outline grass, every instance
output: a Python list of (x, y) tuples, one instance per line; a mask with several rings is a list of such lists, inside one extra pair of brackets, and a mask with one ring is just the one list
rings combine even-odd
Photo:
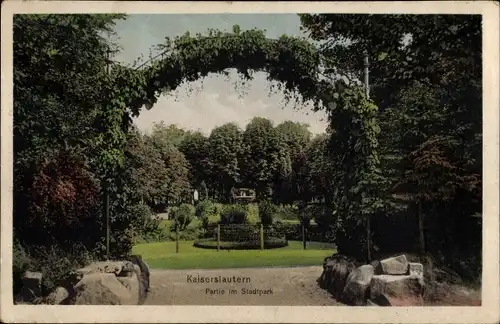
[(297, 241), (289, 241), (289, 246), (283, 248), (266, 250), (238, 250), (221, 251), (202, 249), (193, 246), (194, 241), (179, 241), (179, 253), (175, 252), (175, 242), (161, 242), (157, 243), (141, 244), (134, 246), (133, 253), (141, 255), (151, 268), (162, 269), (208, 269), (285, 266), (298, 266), (321, 265), (324, 258), (333, 254), (337, 251), (330, 246), (320, 243), (308, 243), (308, 250), (302, 250), (302, 243)]

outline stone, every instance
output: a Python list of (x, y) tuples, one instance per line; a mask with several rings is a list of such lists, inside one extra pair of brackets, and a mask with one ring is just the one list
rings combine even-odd
[(129, 258), (131, 262), (139, 267), (141, 271), (141, 278), (140, 278), (142, 282), (146, 292), (149, 291), (150, 285), (150, 271), (149, 267), (146, 262), (142, 259), (141, 255), (133, 255)]
[(342, 300), (348, 304), (356, 306), (361, 306), (365, 305), (367, 297), (367, 293), (370, 283), (376, 269), (371, 265), (364, 265), (354, 269), (349, 275), (346, 281), (346, 284), (343, 291), (343, 296)]
[(55, 305), (65, 304), (65, 302), (70, 296), (70, 292), (64, 287), (58, 287), (53, 291), (46, 297), (46, 301), (48, 304)]
[(139, 279), (139, 277), (135, 274), (131, 275), (133, 276), (125, 277), (117, 277), (118, 281), (125, 287), (129, 290), (131, 294), (134, 301), (134, 304), (139, 304), (141, 296), (141, 285)]
[(423, 279), (424, 277), (424, 268), (423, 264), (410, 262), (408, 268), (408, 274), (411, 275), (419, 277)]
[(128, 276), (128, 273), (134, 272), (133, 263), (129, 261), (103, 261), (99, 262), (95, 262), (83, 268), (76, 270), (76, 273), (82, 277), (88, 274), (95, 273), (112, 273), (118, 276)]
[(351, 272), (355, 267), (354, 262), (346, 256), (338, 255), (334, 255), (324, 260), (324, 269), (320, 278), (320, 286), (324, 289), (328, 290), (336, 299), (340, 301), (348, 277)]
[[(72, 304), (79, 305), (137, 305), (137, 301), (133, 293), (118, 280), (114, 273), (88, 273), (75, 286), (75, 294)], [(121, 277), (125, 279), (129, 277)]]
[(22, 281), (22, 287), (19, 294), (20, 299), (25, 302), (31, 302), (38, 298), (40, 298), (42, 294), (41, 291), (42, 278), (43, 276), (41, 272), (37, 272), (25, 271)]
[(385, 259), (380, 261), (376, 274), (379, 275), (383, 274), (390, 275), (406, 275), (408, 272), (408, 262), (405, 255), (401, 255), (394, 257)]
[(423, 306), (423, 299), (424, 285), (423, 278), (412, 275), (373, 275), (370, 285), (370, 299), (381, 306)]

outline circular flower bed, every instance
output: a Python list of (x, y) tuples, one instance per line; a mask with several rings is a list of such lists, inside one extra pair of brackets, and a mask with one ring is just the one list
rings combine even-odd
[[(251, 240), (247, 241), (243, 241), (239, 242), (231, 241), (220, 241), (220, 249), (225, 250), (252, 250), (261, 248), (261, 244), (259, 240)], [(264, 240), (264, 249), (269, 249), (280, 248), (288, 246), (288, 241), (283, 238), (269, 237)], [(198, 248), (213, 249), (217, 249), (217, 240), (212, 238), (206, 239), (195, 241), (193, 245)]]

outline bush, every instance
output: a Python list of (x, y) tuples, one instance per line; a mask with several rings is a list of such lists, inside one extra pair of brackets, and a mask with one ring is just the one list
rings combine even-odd
[(220, 230), (220, 238), (222, 241), (237, 242), (242, 242), (256, 240), (260, 240), (260, 227), (254, 225), (246, 224), (228, 224), (224, 225), (221, 225)]
[(196, 210), (193, 205), (184, 203), (180, 205), (180, 206), (176, 208), (172, 208), (171, 213), (173, 218), (172, 229), (182, 231), (193, 221), (195, 214)]
[(277, 211), (277, 207), (275, 205), (268, 201), (264, 201), (259, 203), (258, 207), (259, 213), (259, 217), (263, 225), (271, 225), (273, 222), (273, 218)]
[(221, 218), (220, 223), (223, 224), (244, 224), (248, 223), (248, 209), (245, 205), (234, 204), (232, 205), (227, 205), (223, 207), (221, 214)]
[(68, 241), (79, 241), (90, 247), (101, 237), (99, 220), (100, 208), (99, 185), (85, 163), (83, 158), (69, 151), (58, 151), (56, 152), (47, 152), (42, 160), (38, 161), (31, 171), (27, 171), (19, 181), (24, 184), (15, 188), (14, 205), (14, 226), (17, 236), (23, 243), (35, 245), (43, 245), (47, 246)]
[(315, 223), (326, 230), (330, 228), (334, 222), (334, 217), (333, 210), (331, 207), (323, 205), (310, 205), (305, 208), (303, 215), (306, 225), (310, 220), (314, 219)]
[(46, 296), (58, 286), (65, 286), (76, 284), (76, 275), (74, 271), (98, 260), (98, 251), (89, 251), (82, 245), (69, 242), (62, 246), (58, 246), (54, 245), (49, 247), (41, 246), (31, 247), (27, 249), (16, 242), (13, 251), (13, 264), (14, 294), (18, 293), (21, 286), (23, 273), (27, 271), (42, 272), (42, 296)]
[(26, 251), (20, 243), (14, 239), (12, 260), (13, 264), (13, 292), (15, 296), (20, 290), (22, 286), (22, 278), (24, 273), (32, 267), (33, 262)]
[[(283, 223), (278, 221), (270, 227), (265, 231), (269, 231), (269, 235), (276, 236), (285, 236), (287, 240), (302, 241), (302, 224), (295, 224)], [(306, 240), (312, 242), (334, 243), (335, 239), (333, 230), (326, 231), (322, 228), (317, 225), (308, 225), (306, 228)]]
[(275, 218), (281, 220), (295, 220), (300, 219), (299, 213), (297, 207), (289, 206), (276, 206), (277, 210), (276, 211)]
[(148, 205), (141, 203), (133, 205), (127, 207), (126, 212), (130, 218), (132, 227), (140, 229), (146, 224), (153, 219), (153, 213), (151, 209)]
[[(202, 236), (203, 232), (201, 228), (198, 226), (189, 226), (184, 229), (184, 230), (179, 232), (179, 240), (182, 241), (186, 241), (195, 240)], [(173, 232), (168, 233), (168, 237), (167, 239), (171, 241), (176, 241), (177, 234), (175, 231), (171, 231)]]
[(196, 205), (196, 211), (195, 213), (197, 217), (201, 219), (210, 217), (217, 214), (217, 207), (212, 201), (208, 200), (203, 200)]

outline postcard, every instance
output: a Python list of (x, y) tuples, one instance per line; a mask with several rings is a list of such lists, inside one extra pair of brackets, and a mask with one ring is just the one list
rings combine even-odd
[(2, 5), (1, 207), (1, 320), (7, 323), (61, 322), (148, 323), (496, 323), (500, 320), (499, 247), (499, 4), (494, 2), (273, 2), (5, 1)]

